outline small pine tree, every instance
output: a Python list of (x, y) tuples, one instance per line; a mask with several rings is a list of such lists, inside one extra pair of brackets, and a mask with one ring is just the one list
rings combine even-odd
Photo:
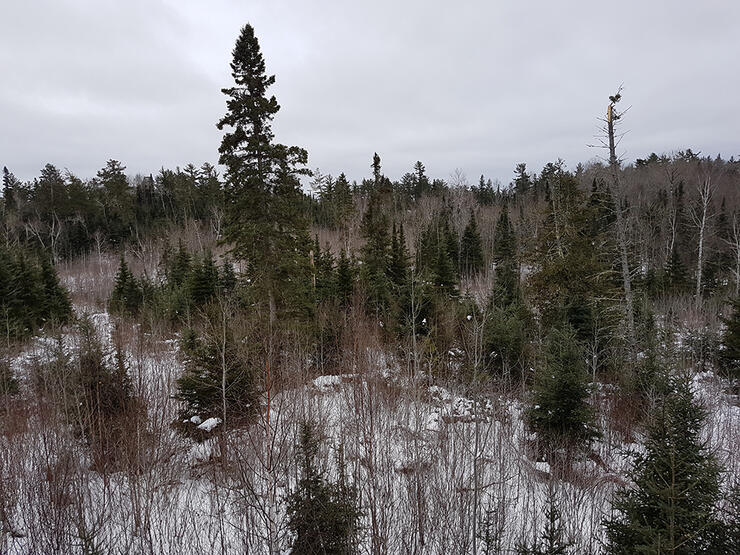
[(67, 400), (71, 404), (66, 412), (74, 418), (73, 427), (89, 445), (92, 451), (93, 467), (99, 470), (118, 467), (125, 452), (126, 439), (125, 435), (131, 421), (138, 411), (138, 406), (132, 391), (132, 386), (125, 366), (124, 357), (120, 346), (116, 355), (117, 363), (115, 367), (111, 366), (93, 325), (89, 320), (83, 319), (79, 325), (80, 338), (69, 374), (72, 380), (69, 386), (71, 394)]
[(8, 357), (0, 355), (0, 398), (7, 395), (15, 395), (18, 391), (18, 383), (13, 373)]
[(672, 378), (668, 385), (668, 393), (652, 412), (644, 452), (635, 455), (630, 475), (633, 486), (618, 493), (613, 503), (614, 515), (605, 522), (607, 537), (607, 552), (612, 554), (659, 553), (691, 554), (696, 553), (727, 553), (722, 526), (717, 516), (720, 467), (701, 437), (701, 428), (706, 412), (694, 402), (689, 378)]
[(176, 399), (182, 402), (181, 418), (186, 420), (196, 415), (202, 419), (215, 418), (226, 419), (226, 427), (234, 427), (248, 420), (254, 413), (258, 404), (257, 398), (258, 392), (254, 377), (257, 371), (250, 366), (250, 358), (238, 348), (240, 344), (233, 336), (227, 323), (223, 329), (223, 322), (219, 322), (216, 326), (214, 333), (199, 337), (194, 330), (188, 330), (184, 333), (180, 343), (185, 369), (182, 375), (177, 381)]
[(291, 553), (297, 555), (307, 554), (348, 555), (357, 552), (357, 532), (360, 513), (356, 506), (354, 489), (345, 483), (342, 462), (340, 457), (340, 483), (332, 484), (326, 481), (316, 463), (319, 444), (315, 428), (311, 423), (304, 422), (301, 427), (299, 449), (301, 476), (296, 489), (288, 498), (289, 528), (294, 535)]
[(67, 322), (72, 314), (72, 308), (68, 293), (60, 284), (56, 270), (49, 259), (45, 257), (42, 258), (40, 275), (42, 295), (42, 302), (41, 311), (43, 318), (53, 320), (58, 323), (62, 324)]
[(690, 280), (688, 276), (688, 272), (680, 256), (679, 251), (674, 244), (669, 260), (664, 271), (664, 286), (667, 291), (674, 293), (679, 293), (687, 291), (690, 287)]
[(185, 284), (187, 277), (190, 273), (191, 269), (191, 257), (190, 255), (183, 245), (182, 241), (179, 241), (178, 245), (178, 249), (168, 269), (167, 276), (168, 285), (169, 284), (176, 287), (181, 287)]
[(189, 295), (191, 303), (195, 306), (200, 306), (208, 302), (217, 294), (219, 287), (219, 275), (211, 254), (207, 253), (202, 260), (198, 260), (191, 266), (191, 270), (187, 282)]
[(548, 486), (547, 505), (545, 511), (545, 524), (539, 540), (535, 540), (534, 545), (530, 546), (523, 544), (517, 546), (517, 555), (566, 555), (573, 553), (572, 544), (565, 537), (564, 529), (562, 521), (562, 516), (557, 504), (555, 490), (552, 484)]
[(563, 443), (567, 445), (577, 445), (589, 441), (598, 435), (594, 425), (594, 412), (588, 401), (590, 390), (583, 352), (572, 327), (566, 324), (562, 328), (551, 330), (546, 343), (545, 364), (536, 372), (532, 404), (527, 415), (529, 428), (538, 433), (547, 444), (556, 445)]
[(232, 292), (233, 292), (237, 284), (237, 277), (232, 263), (228, 260), (224, 260), (219, 276), (219, 289), (222, 295), (227, 295)]
[(32, 335), (37, 330), (42, 309), (43, 292), (40, 285), (38, 275), (35, 269), (22, 252), (18, 252), (11, 270), (11, 281), (10, 288), (12, 292), (10, 299), (10, 319), (14, 324), (14, 330), (10, 333), (17, 337)]
[(109, 303), (111, 312), (122, 314), (137, 314), (143, 302), (143, 292), (140, 284), (130, 271), (124, 258), (122, 255), (120, 262), (119, 270), (115, 278), (115, 283)]

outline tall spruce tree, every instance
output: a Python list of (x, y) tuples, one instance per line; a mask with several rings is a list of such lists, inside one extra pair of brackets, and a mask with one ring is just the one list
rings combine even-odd
[(470, 276), (478, 273), (483, 269), (484, 263), (482, 248), (482, 240), (478, 228), (474, 210), (471, 208), (469, 220), (464, 230), (461, 242), (460, 257), (460, 264), (463, 274)]
[(344, 249), (341, 249), (337, 263), (336, 276), (336, 290), (340, 306), (346, 307), (350, 302), (354, 288), (354, 282), (355, 274), (352, 260), (347, 255)]
[(605, 522), (608, 553), (624, 555), (636, 553), (669, 553), (678, 555), (728, 553), (724, 528), (718, 517), (719, 485), (720, 467), (701, 436), (702, 423), (705, 417), (705, 410), (694, 402), (689, 379), (676, 376), (669, 381), (667, 394), (656, 408), (652, 410), (645, 450), (635, 455), (630, 475), (633, 486), (619, 492), (613, 503), (614, 515)]
[[(362, 261), (361, 276), (366, 288), (370, 307), (378, 314), (384, 313), (388, 309), (391, 297), (390, 293), (390, 281), (387, 274), (390, 253), (388, 231), (388, 219), (383, 209), (380, 191), (374, 190), (370, 195), (368, 206), (362, 221), (362, 233), (365, 240), (365, 244), (362, 249)], [(377, 164), (379, 168), (379, 158)]]
[(226, 166), (225, 185), (226, 219), (225, 238), (230, 244), (234, 257), (247, 262), (247, 274), (260, 296), (268, 300), (270, 319), (274, 320), (279, 313), (300, 318), (311, 316), (311, 281), (309, 224), (300, 187), (299, 175), (310, 173), (305, 168), (308, 155), (304, 149), (275, 143), (271, 123), (280, 106), (274, 96), (268, 96), (268, 90), (276, 78), (265, 74), (265, 63), (253, 27), (247, 23), (242, 29), (232, 53), (231, 71), (236, 85), (221, 90), (227, 97), (227, 114), (216, 124), (220, 130), (227, 129), (219, 149), (220, 163)]

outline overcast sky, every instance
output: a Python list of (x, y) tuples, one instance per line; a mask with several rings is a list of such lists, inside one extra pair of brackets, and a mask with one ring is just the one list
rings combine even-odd
[(310, 166), (335, 175), (344, 170), (352, 180), (368, 176), (373, 151), (380, 153), (385, 174), (396, 179), (421, 159), (431, 176), (446, 178), (458, 167), (474, 183), (480, 174), (509, 183), (516, 163), (524, 160), (535, 172), (546, 162), (562, 157), (571, 168), (602, 153), (590, 147), (611, 93), (624, 82), (625, 135), (621, 147), (626, 159), (689, 147), (705, 154), (740, 155), (740, 2), (735, 0), (509, 1), (355, 1), (208, 0), (1, 0), (0, 13), (0, 162), (22, 179), (31, 179), (47, 161), (89, 178), (111, 157), (123, 161), (129, 174), (155, 172), (161, 167), (216, 161), (221, 134), (214, 125), (226, 110), (221, 88), (230, 85), (229, 63), (234, 42), (244, 22), (253, 24), (270, 72), (278, 79), (272, 90), (282, 107), (273, 124), (278, 141), (307, 148)]

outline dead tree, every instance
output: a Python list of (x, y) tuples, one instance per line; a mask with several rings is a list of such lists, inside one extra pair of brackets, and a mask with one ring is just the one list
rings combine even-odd
[(620, 179), (620, 170), (621, 162), (616, 153), (615, 127), (626, 111), (619, 112), (614, 108), (621, 99), (621, 85), (616, 94), (609, 97), (606, 118), (603, 120), (606, 124), (605, 130), (608, 142), (601, 145), (609, 150), (609, 166), (615, 198), (615, 224), (621, 267), (623, 286), (625, 298), (628, 339), (632, 353), (634, 352), (635, 340), (634, 306), (628, 255), (628, 223), (625, 215), (622, 201), (624, 194), (622, 190)]

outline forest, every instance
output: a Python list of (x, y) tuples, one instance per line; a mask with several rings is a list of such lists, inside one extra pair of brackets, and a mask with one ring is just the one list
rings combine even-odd
[(604, 98), (603, 134), (594, 158), (570, 168), (557, 155), (541, 169), (518, 163), (507, 185), (482, 175), (471, 182), (461, 171), (445, 178), (429, 176), (423, 162), (410, 160), (407, 174), (387, 177), (380, 154), (368, 151), (367, 176), (331, 175), (310, 167), (306, 149), (277, 142), (271, 123), (280, 109), (254, 28), (245, 24), (234, 46), (220, 145), (212, 145), (217, 160), (129, 176), (123, 162), (111, 158), (89, 179), (47, 163), (34, 180), (22, 181), (4, 166), (0, 207), (0, 553), (239, 553), (350, 554), (354, 553), (717, 554), (740, 551), (740, 159), (682, 149), (623, 161), (618, 151), (628, 143), (620, 128), (627, 116), (621, 90)]

